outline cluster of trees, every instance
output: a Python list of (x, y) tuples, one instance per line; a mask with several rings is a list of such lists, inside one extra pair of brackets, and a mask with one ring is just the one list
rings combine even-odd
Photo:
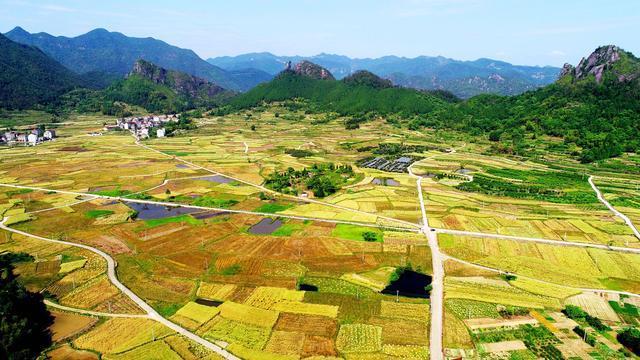
[(275, 172), (266, 177), (265, 186), (276, 191), (288, 194), (298, 194), (298, 189), (303, 186), (312, 191), (316, 197), (324, 197), (332, 194), (339, 190), (341, 186), (350, 178), (354, 176), (353, 168), (349, 165), (336, 165), (331, 162), (326, 164), (314, 164), (309, 168), (304, 168), (301, 170), (296, 170), (290, 167), (285, 172)]
[(637, 355), (640, 356), (640, 330), (634, 327), (626, 328), (617, 335), (617, 340), (623, 345)]
[(35, 359), (45, 349), (52, 344), (51, 333), (48, 327), (53, 324), (53, 318), (45, 306), (43, 296), (39, 293), (34, 293), (27, 291), (14, 274), (14, 264), (34, 260), (30, 255), (22, 254), (2, 253), (0, 257), (0, 359)]
[(586, 322), (590, 326), (597, 331), (601, 332), (611, 330), (611, 328), (605, 324), (598, 318), (590, 315), (579, 307), (574, 305), (567, 305), (563, 311), (564, 314), (571, 319), (582, 322)]

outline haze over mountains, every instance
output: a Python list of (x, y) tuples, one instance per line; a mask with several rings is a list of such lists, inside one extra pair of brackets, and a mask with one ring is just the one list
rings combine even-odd
[(268, 74), (263, 74), (259, 72), (242, 70), (238, 71), (227, 71), (208, 63), (196, 55), (193, 51), (170, 45), (162, 41), (151, 38), (139, 38), (129, 37), (117, 32), (110, 32), (104, 29), (97, 29), (76, 37), (54, 36), (43, 32), (32, 34), (19, 27), (17, 27), (5, 34), (10, 39), (19, 43), (35, 46), (54, 59), (71, 70), (79, 74), (98, 72), (120, 78), (127, 74), (137, 60), (142, 59), (152, 62), (165, 68), (180, 71), (209, 80), (225, 88), (240, 91), (246, 90), (254, 86), (261, 81), (268, 80)]
[(388, 56), (372, 59), (358, 59), (339, 55), (323, 54), (308, 57), (296, 56), (277, 56), (270, 53), (252, 53), (235, 56), (211, 58), (206, 61), (227, 70), (233, 70), (251, 68), (258, 69), (273, 75), (279, 73), (287, 62), (297, 63), (306, 60), (326, 68), (339, 80), (359, 70), (367, 70), (392, 81), (395, 85), (427, 90), (447, 90), (462, 98), (467, 98), (482, 93), (494, 93), (504, 95), (514, 95), (549, 84), (557, 79), (561, 69), (555, 67), (519, 66), (492, 59), (480, 59), (473, 61), (462, 61), (441, 57), (422, 56), (414, 58)]
[(375, 59), (354, 59), (339, 55), (322, 54), (310, 57), (292, 56), (277, 56), (270, 53), (254, 53), (230, 57), (221, 57), (203, 60), (193, 51), (177, 47), (153, 38), (136, 38), (103, 29), (96, 29), (76, 37), (54, 36), (43, 32), (31, 34), (19, 26), (4, 35), (15, 42), (35, 46), (51, 57), (77, 74), (90, 74), (95, 85), (103, 87), (127, 74), (137, 60), (143, 59), (167, 69), (179, 71), (205, 79), (227, 89), (238, 91), (246, 91), (261, 83), (269, 81), (282, 70), (287, 62), (297, 63), (307, 60), (327, 68), (337, 79), (341, 79), (359, 70), (367, 70), (377, 75), (390, 80), (396, 85), (427, 90), (440, 89), (450, 91), (459, 97), (466, 98), (483, 93), (494, 93), (504, 95), (514, 95), (551, 83), (557, 79), (560, 69), (552, 67), (518, 66), (492, 59), (480, 59), (473, 61), (460, 61), (443, 57), (422, 56), (415, 58), (388, 56)]

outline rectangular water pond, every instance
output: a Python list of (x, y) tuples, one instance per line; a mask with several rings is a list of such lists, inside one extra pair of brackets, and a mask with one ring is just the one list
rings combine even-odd
[(197, 209), (181, 207), (171, 207), (162, 205), (154, 204), (149, 204), (129, 202), (124, 203), (138, 213), (137, 219), (144, 220), (160, 219), (164, 218), (173, 217), (185, 214), (190, 214), (196, 212), (202, 212), (202, 209)]
[(235, 180), (219, 175), (214, 175), (212, 176), (207, 176), (196, 178), (196, 180), (200, 180), (218, 183), (221, 184), (226, 184), (231, 183)]
[(275, 220), (268, 218), (263, 218), (262, 220), (248, 229), (248, 233), (259, 235), (267, 235), (272, 233), (283, 225), (282, 220)]

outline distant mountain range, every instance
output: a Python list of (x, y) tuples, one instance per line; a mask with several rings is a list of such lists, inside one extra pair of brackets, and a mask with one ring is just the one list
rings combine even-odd
[(231, 57), (209, 58), (208, 62), (226, 70), (230, 70), (253, 68), (274, 75), (282, 71), (288, 62), (297, 63), (307, 60), (326, 68), (339, 80), (359, 70), (367, 70), (387, 79), (400, 86), (429, 90), (447, 90), (462, 98), (466, 98), (483, 93), (492, 93), (504, 95), (514, 95), (552, 83), (557, 79), (561, 69), (554, 67), (520, 66), (490, 59), (480, 59), (473, 61), (462, 61), (441, 57), (422, 56), (414, 58), (388, 56), (372, 59), (355, 59), (340, 55), (324, 54), (309, 57), (295, 56), (279, 56), (268, 53), (252, 53)]
[(253, 87), (258, 83), (270, 79), (270, 75), (257, 70), (237, 69), (230, 71), (224, 70), (205, 61), (196, 55), (193, 51), (176, 47), (152, 38), (137, 38), (129, 37), (117, 32), (110, 32), (104, 29), (96, 29), (76, 37), (53, 36), (44, 32), (31, 34), (18, 26), (4, 35), (10, 39), (18, 43), (35, 46), (60, 63), (78, 74), (92, 73), (101, 73), (103, 77), (112, 78), (121, 78), (128, 73), (137, 60), (143, 59), (168, 69), (180, 71), (208, 80), (228, 89), (243, 91)]

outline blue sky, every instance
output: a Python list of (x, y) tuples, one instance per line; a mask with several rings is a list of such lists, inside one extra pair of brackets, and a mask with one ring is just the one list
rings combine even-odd
[(203, 58), (252, 52), (265, 51), (283, 55), (313, 55), (321, 52), (342, 54), (355, 57), (439, 55), (466, 60), (486, 57), (527, 65), (561, 65), (565, 62), (575, 63), (599, 45), (614, 44), (640, 55), (640, 41), (638, 37), (640, 20), (640, 0), (597, 1), (589, 0), (532, 0), (528, 1), (512, 0), (298, 0), (294, 1), (240, 0), (223, 1), (187, 0), (174, 1), (160, 0), (110, 0), (104, 1), (74, 0), (0, 0), (0, 32), (6, 32), (18, 25), (30, 32), (47, 32), (54, 35), (75, 36), (99, 27), (137, 37), (154, 37), (181, 47), (193, 49)]

